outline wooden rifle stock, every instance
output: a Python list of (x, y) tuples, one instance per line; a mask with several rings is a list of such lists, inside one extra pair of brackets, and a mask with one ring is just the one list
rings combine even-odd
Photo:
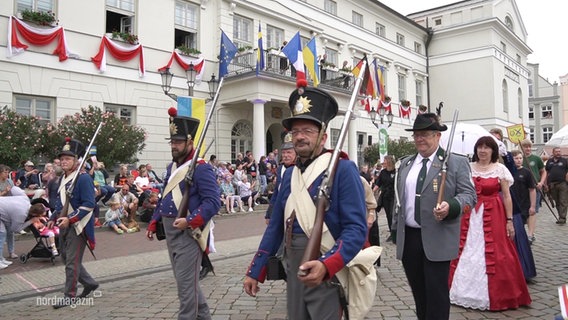
[(447, 169), (448, 162), (451, 151), (454, 136), (455, 132), (455, 127), (456, 127), (459, 111), (457, 108), (454, 112), (454, 118), (453, 116), (452, 126), (449, 137), (446, 150), (444, 159), (442, 165), (441, 178), (439, 190), (438, 195), (436, 208), (439, 208), (444, 196), (446, 183)]
[[(368, 63), (365, 56), (365, 63), (362, 64), (359, 74), (356, 80), (347, 111), (346, 111), (338, 139), (329, 163), (328, 167), (325, 172), (322, 181), (318, 190), (318, 195), (316, 201), (316, 212), (314, 224), (300, 265), (312, 260), (317, 260), (321, 253), (321, 243), (325, 212), (327, 210), (331, 193), (333, 182), (339, 159), (339, 155), (344, 141), (358, 93), (364, 77)], [(308, 274), (310, 270), (298, 270), (298, 276), (304, 276)], [(321, 130), (326, 130), (323, 126)]]

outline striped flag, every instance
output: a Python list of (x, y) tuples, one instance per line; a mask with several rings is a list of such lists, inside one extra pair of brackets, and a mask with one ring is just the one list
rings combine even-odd
[(258, 43), (257, 58), (256, 71), (256, 75), (258, 76), (260, 71), (265, 69), (265, 62), (263, 44), (261, 25), (260, 21), (259, 20), (258, 35)]
[[(205, 123), (206, 119), (205, 100), (203, 99), (187, 96), (177, 96), (177, 102), (178, 116), (183, 116), (195, 118), (200, 120), (200, 123)], [(203, 126), (199, 126), (198, 130), (194, 139), (194, 141), (198, 141), (202, 131)]]
[(374, 89), (373, 80), (371, 76), (370, 69), (367, 59), (366, 54), (357, 64), (353, 69), (352, 72), (355, 78), (359, 77), (359, 74), (364, 62), (368, 64), (364, 74), (359, 94), (366, 96), (370, 96), (376, 99), (377, 95)]
[(296, 79), (298, 87), (306, 87), (307, 83), (305, 75), (304, 64), (302, 50), (301, 41), (299, 32), (297, 32), (288, 43), (282, 50), (282, 51), (296, 70)]
[(316, 87), (319, 85), (319, 68), (317, 59), (316, 42), (315, 36), (306, 44), (302, 51), (304, 62), (309, 73), (310, 77), (313, 82), (313, 86)]

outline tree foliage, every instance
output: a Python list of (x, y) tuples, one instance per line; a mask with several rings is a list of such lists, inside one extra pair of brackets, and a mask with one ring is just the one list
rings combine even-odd
[(64, 116), (55, 126), (49, 122), (43, 121), (38, 117), (23, 115), (5, 107), (0, 114), (0, 163), (5, 164), (13, 168), (17, 168), (22, 160), (31, 160), (35, 162), (43, 158), (49, 160), (55, 158), (60, 150), (66, 137), (78, 139), (87, 146), (91, 139), (99, 123), (104, 123), (94, 144), (97, 148), (97, 159), (106, 163), (109, 167), (121, 162), (126, 163), (137, 162), (136, 155), (145, 149), (146, 131), (140, 127), (126, 124), (112, 112), (102, 112), (98, 107), (90, 106), (75, 114)]
[[(404, 156), (416, 153), (416, 149), (414, 143), (406, 140), (394, 140), (388, 139), (388, 154), (394, 156), (397, 160)], [(376, 143), (364, 149), (364, 161), (367, 163), (374, 164), (378, 162), (380, 157), (379, 149), (379, 145), (380, 144)]]

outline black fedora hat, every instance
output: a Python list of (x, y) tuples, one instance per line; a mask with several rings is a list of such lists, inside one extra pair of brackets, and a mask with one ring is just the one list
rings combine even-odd
[(439, 118), (436, 114), (432, 113), (425, 113), (423, 114), (419, 114), (416, 118), (413, 125), (413, 129), (404, 129), (407, 131), (425, 131), (429, 130), (438, 131), (446, 131), (448, 126), (441, 124)]
[(170, 134), (170, 138), (165, 138), (171, 140), (194, 140), (200, 123), (199, 119), (183, 116), (177, 116), (177, 110), (173, 107), (168, 110), (170, 125), (169, 124)]
[(64, 143), (60, 152), (59, 152), (57, 157), (59, 158), (64, 155), (72, 156), (78, 158), (84, 155), (85, 151), (85, 147), (83, 143), (78, 140), (69, 138), (70, 137), (66, 137)]
[(326, 128), (330, 121), (337, 115), (338, 109), (338, 105), (335, 99), (328, 93), (320, 89), (308, 87), (300, 87), (292, 92), (289, 98), (289, 106), (291, 110), (292, 117), (283, 120), (282, 123), (287, 130), (291, 130), (292, 122), (298, 119), (310, 120), (316, 123), (321, 128)]

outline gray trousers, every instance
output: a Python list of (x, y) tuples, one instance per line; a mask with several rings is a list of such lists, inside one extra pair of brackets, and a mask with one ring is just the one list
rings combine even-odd
[(288, 318), (291, 320), (306, 320), (310, 319), (314, 320), (337, 319), (342, 319), (342, 309), (339, 298), (338, 286), (331, 283), (338, 283), (335, 277), (330, 281), (326, 281), (316, 287), (311, 288), (306, 286), (298, 279), (297, 274), (308, 240), (306, 234), (292, 234), (291, 244), (286, 248), (285, 257), (287, 276), (287, 304)]
[(60, 254), (65, 264), (65, 289), (64, 294), (68, 297), (77, 297), (77, 284), (78, 282), (85, 286), (96, 286), (98, 284), (85, 269), (82, 263), (82, 261), (86, 246), (86, 239), (82, 233), (77, 235), (75, 230), (71, 225), (67, 228), (62, 228), (60, 231)]
[(165, 231), (169, 255), (177, 285), (180, 304), (178, 319), (190, 320), (201, 319), (211, 319), (209, 308), (199, 284), (199, 275), (202, 257), (202, 251), (197, 242), (191, 235), (191, 230), (180, 231), (172, 226), (176, 218), (168, 218), (162, 217)]

